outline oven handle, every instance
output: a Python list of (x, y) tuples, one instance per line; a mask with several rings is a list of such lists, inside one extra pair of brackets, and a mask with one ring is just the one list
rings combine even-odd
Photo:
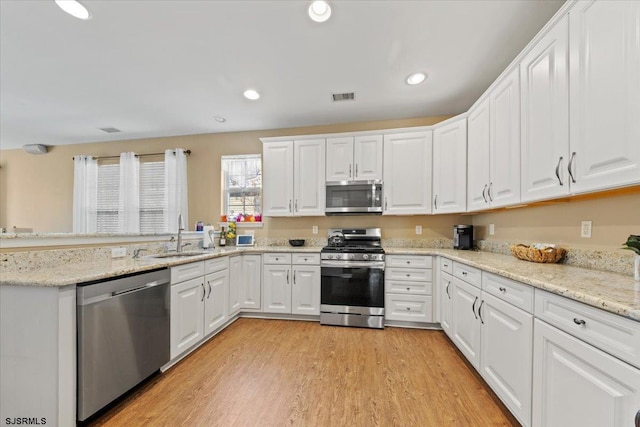
[(350, 261), (346, 262), (336, 261), (327, 261), (323, 260), (320, 265), (323, 267), (351, 268), (366, 268), (384, 270), (385, 266), (385, 262), (366, 262)]

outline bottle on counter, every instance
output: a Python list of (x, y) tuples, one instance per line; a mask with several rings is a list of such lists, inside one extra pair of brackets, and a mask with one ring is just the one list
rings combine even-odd
[(221, 229), (219, 241), (219, 246), (221, 247), (226, 246), (226, 237), (225, 228), (223, 227), (221, 227)]

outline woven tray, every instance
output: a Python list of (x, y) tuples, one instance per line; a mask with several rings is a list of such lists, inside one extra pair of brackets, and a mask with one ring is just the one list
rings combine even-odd
[(550, 247), (542, 249), (538, 249), (522, 244), (509, 246), (511, 254), (517, 258), (522, 260), (540, 263), (555, 263), (561, 260), (566, 253), (566, 250), (562, 248), (552, 248)]

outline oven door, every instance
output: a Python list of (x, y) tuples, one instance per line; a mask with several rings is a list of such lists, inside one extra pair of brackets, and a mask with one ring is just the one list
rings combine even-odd
[(384, 262), (356, 262), (322, 261), (321, 266), (321, 312), (346, 313), (377, 315), (384, 315)]

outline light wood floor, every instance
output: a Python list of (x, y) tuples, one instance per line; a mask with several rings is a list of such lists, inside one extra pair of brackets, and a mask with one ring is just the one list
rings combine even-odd
[(316, 322), (240, 319), (164, 374), (154, 377), (97, 419), (91, 425), (118, 426), (381, 426), (487, 426), (518, 425), (441, 331), (388, 328), (381, 330), (321, 326)]

